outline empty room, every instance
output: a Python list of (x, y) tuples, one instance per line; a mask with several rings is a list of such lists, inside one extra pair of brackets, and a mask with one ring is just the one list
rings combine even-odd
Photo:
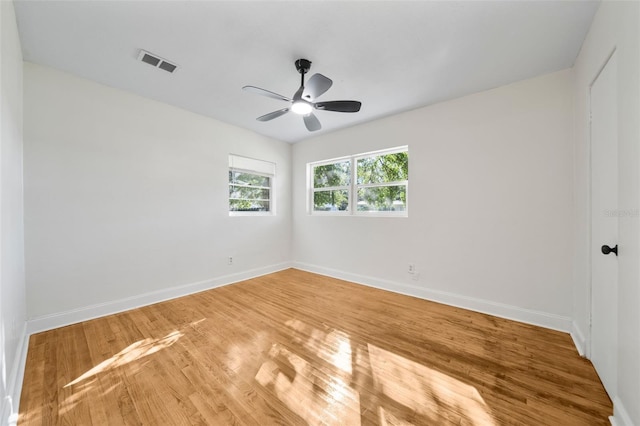
[(640, 425), (640, 1), (542, 0), (484, 1), (196, 1), (0, 0), (0, 309), (1, 425), (490, 425)]

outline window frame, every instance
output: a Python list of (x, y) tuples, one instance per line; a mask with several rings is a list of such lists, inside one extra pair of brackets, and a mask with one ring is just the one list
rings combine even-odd
[[(308, 177), (308, 199), (307, 208), (308, 214), (318, 216), (349, 216), (372, 217), (408, 217), (409, 207), (409, 179), (400, 181), (392, 181), (380, 183), (358, 184), (357, 168), (358, 160), (365, 158), (388, 155), (403, 152), (408, 153), (408, 145), (363, 153), (326, 160), (308, 163), (307, 171)], [(386, 186), (405, 186), (406, 200), (404, 209), (400, 211), (359, 211), (357, 207), (358, 193), (359, 189), (373, 188)], [(348, 185), (344, 186), (327, 187), (315, 188), (315, 167), (339, 163), (349, 161), (350, 165), (350, 180)], [(330, 211), (314, 210), (314, 193), (319, 192), (330, 191), (331, 190), (347, 190), (348, 198), (348, 207), (345, 211), (336, 210)]]
[[(350, 170), (349, 183), (348, 185), (328, 187), (314, 188), (314, 168), (321, 166), (340, 163), (350, 159), (350, 157), (341, 157), (336, 159), (320, 161), (319, 162), (309, 163), (310, 179), (310, 212), (315, 215), (329, 215), (333, 216), (338, 215), (350, 215), (352, 194), (351, 182), (353, 179), (353, 164), (350, 160)], [(314, 196), (316, 192), (323, 192), (332, 191), (335, 190), (346, 190), (348, 198), (348, 208), (345, 210), (330, 210), (326, 211), (322, 210), (314, 210)]]
[[(275, 215), (275, 199), (274, 195), (275, 189), (275, 172), (276, 164), (265, 160), (260, 160), (248, 157), (241, 156), (233, 154), (229, 154), (229, 160), (227, 184), (228, 193), (227, 194), (227, 207), (229, 216), (270, 216)], [(269, 195), (269, 199), (245, 199), (256, 201), (268, 201), (269, 205), (269, 210), (265, 211), (237, 210), (231, 210), (231, 200), (242, 200), (245, 198), (231, 198), (231, 186), (264, 189), (268, 190)], [(269, 186), (247, 185), (232, 183), (230, 176), (234, 172), (239, 172), (267, 178), (269, 179)], [(268, 164), (272, 166), (272, 173), (257, 170), (247, 167), (236, 167), (231, 164), (232, 157), (249, 163), (254, 162), (257, 164)]]

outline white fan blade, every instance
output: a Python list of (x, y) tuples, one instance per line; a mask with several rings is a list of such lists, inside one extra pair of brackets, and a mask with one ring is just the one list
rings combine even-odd
[(289, 108), (284, 108), (286, 109), (283, 109), (266, 114), (257, 118), (256, 120), (261, 121), (269, 121), (285, 114), (289, 111)]
[(244, 86), (242, 89), (245, 91), (253, 93), (272, 98), (289, 102), (291, 101), (291, 99), (282, 95), (273, 92), (260, 88), (253, 86)]
[(321, 129), (321, 125), (319, 121), (316, 116), (312, 113), (309, 114), (304, 116), (303, 117), (305, 125), (309, 131), (313, 132)]
[(306, 100), (314, 101), (314, 100), (326, 92), (332, 85), (332, 80), (326, 77), (321, 74), (315, 74), (307, 81), (302, 97)]

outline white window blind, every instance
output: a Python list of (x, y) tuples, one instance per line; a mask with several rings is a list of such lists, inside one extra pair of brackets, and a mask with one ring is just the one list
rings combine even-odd
[(266, 175), (275, 176), (275, 163), (270, 162), (236, 155), (231, 154), (233, 155), (229, 155), (229, 168), (238, 170), (255, 172)]

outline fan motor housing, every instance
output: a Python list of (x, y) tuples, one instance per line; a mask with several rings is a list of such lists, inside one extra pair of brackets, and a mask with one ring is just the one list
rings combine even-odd
[(295, 61), (295, 65), (297, 70), (300, 74), (306, 74), (310, 69), (312, 62), (306, 59), (299, 59)]

